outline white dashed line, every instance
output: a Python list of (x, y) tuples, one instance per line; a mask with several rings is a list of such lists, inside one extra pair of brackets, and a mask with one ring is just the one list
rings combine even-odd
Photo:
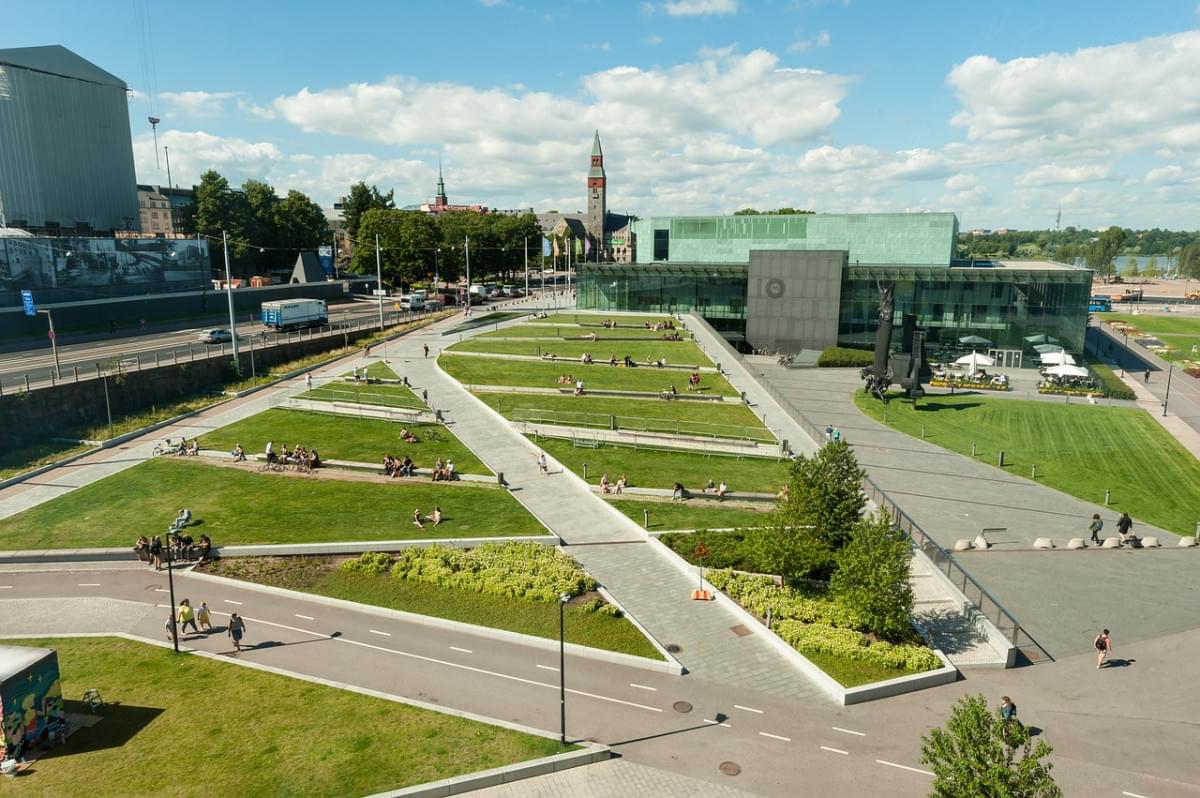
[(100, 586), (100, 583), (78, 583), (77, 586), (80, 587), (95, 587)]
[(781, 736), (765, 732), (761, 732), (757, 733), (762, 736), (783, 741), (787, 742), (791, 742), (791, 738)]
[(170, 591), (166, 588), (156, 588), (155, 591), (156, 592), (168, 593)]
[(1127, 796), (1130, 798), (1149, 798), (1146, 796), (1130, 792), (1124, 791), (1122, 793), (1123, 796)]
[(549, 670), (549, 671), (558, 672), (559, 668), (555, 667), (538, 664), (536, 667), (540, 669)]
[(382, 636), (391, 636), (391, 633), (386, 632), (372, 629), (368, 629), (370, 633)]
[(467, 649), (455, 646), (449, 646), (449, 649), (469, 654), (473, 653), (472, 650)]
[(835, 753), (843, 755), (848, 755), (849, 752), (844, 750), (825, 746), (820, 746), (820, 749), (826, 751)]
[(839, 727), (834, 726), (830, 727), (835, 731), (843, 733), (852, 735), (865, 737), (867, 735), (862, 732), (851, 730)]
[(729, 723), (722, 722), (715, 720), (704, 718), (704, 722), (710, 724), (714, 725), (718, 725), (727, 728), (731, 728)]
[(629, 683), (631, 687), (648, 691), (657, 691), (657, 688), (651, 686), (647, 686), (635, 683)]
[(223, 601), (225, 603), (239, 606), (243, 606), (243, 602), (236, 601), (234, 600), (229, 600), (227, 599)]
[(879, 764), (930, 776), (934, 775), (932, 772), (917, 768), (878, 759), (874, 760)]
[(311, 621), (315, 620), (313, 617), (305, 615), (299, 614), (294, 614), (295, 617), (302, 619)]
[(0, 589), (11, 589), (15, 586), (11, 585), (0, 585)]
[(763, 714), (765, 713), (761, 710), (745, 706), (734, 704), (734, 708), (735, 708), (750, 712), (757, 714)]

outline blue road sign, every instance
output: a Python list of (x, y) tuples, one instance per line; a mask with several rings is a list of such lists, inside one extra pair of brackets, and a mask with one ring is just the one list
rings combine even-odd
[(28, 316), (36, 316), (36, 308), (31, 290), (22, 290), (21, 292), (24, 314)]

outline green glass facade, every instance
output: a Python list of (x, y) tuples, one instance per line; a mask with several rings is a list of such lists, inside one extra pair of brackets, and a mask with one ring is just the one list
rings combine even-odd
[(717, 329), (724, 331), (744, 331), (747, 269), (745, 264), (601, 264), (581, 263), (577, 275), (577, 306), (582, 309), (666, 313), (699, 313)]

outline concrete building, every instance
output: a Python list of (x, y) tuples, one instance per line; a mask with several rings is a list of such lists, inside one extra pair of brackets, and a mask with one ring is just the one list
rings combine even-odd
[(57, 45), (0, 50), (0, 202), (8, 224), (44, 234), (96, 234), (135, 229), (140, 219), (128, 113), (127, 86), (123, 81), (63, 47)]
[(607, 202), (607, 179), (601, 142), (597, 131), (594, 137), (587, 178), (587, 212), (564, 213), (552, 212), (537, 215), (545, 235), (558, 241), (558, 250), (564, 253), (569, 250), (576, 261), (631, 263), (635, 259), (636, 235), (631, 225), (636, 217), (609, 212)]
[(140, 230), (143, 234), (159, 237), (175, 235), (180, 235), (183, 220), (195, 202), (194, 193), (191, 189), (167, 188), (155, 185), (138, 184), (137, 191), (139, 208)]
[(1082, 353), (1092, 275), (1090, 270), (1050, 262), (953, 260), (958, 221), (952, 213), (691, 217), (654, 217), (632, 224), (639, 241), (636, 262), (626, 266), (580, 263), (578, 279), (579, 308), (660, 312), (698, 312), (731, 340), (754, 349), (796, 351), (837, 345), (870, 348), (878, 323), (879, 284), (895, 285), (894, 321), (899, 329), (907, 315), (926, 330), (931, 355), (941, 360), (971, 349), (990, 350), (1002, 366), (1031, 365), (1034, 345), (1053, 338), (1070, 352)]

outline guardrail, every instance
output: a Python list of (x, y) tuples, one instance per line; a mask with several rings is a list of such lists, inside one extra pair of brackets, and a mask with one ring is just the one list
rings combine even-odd
[(725, 425), (706, 422), (695, 422), (572, 411), (561, 411), (520, 407), (511, 409), (513, 421), (531, 423), (597, 428), (618, 431), (650, 432), (749, 443), (774, 443), (774, 438), (767, 430), (737, 425)]
[[(897, 527), (909, 534), (914, 543), (964, 595), (976, 611), (993, 623), (1031, 663), (1054, 660), (1049, 652), (1027, 633), (1014, 616), (972, 576), (950, 553), (934, 540), (881, 488), (868, 476), (863, 476), (863, 490), (869, 499), (892, 516)], [(717, 332), (709, 326), (709, 331), (716, 339), (724, 357), (742, 364), (755, 382), (791, 416), (814, 441), (819, 443), (825, 441), (825, 433), (772, 384), (751, 368), (737, 351)], [(702, 318), (693, 316), (697, 323), (708, 326)], [(697, 345), (704, 346), (697, 338)]]

